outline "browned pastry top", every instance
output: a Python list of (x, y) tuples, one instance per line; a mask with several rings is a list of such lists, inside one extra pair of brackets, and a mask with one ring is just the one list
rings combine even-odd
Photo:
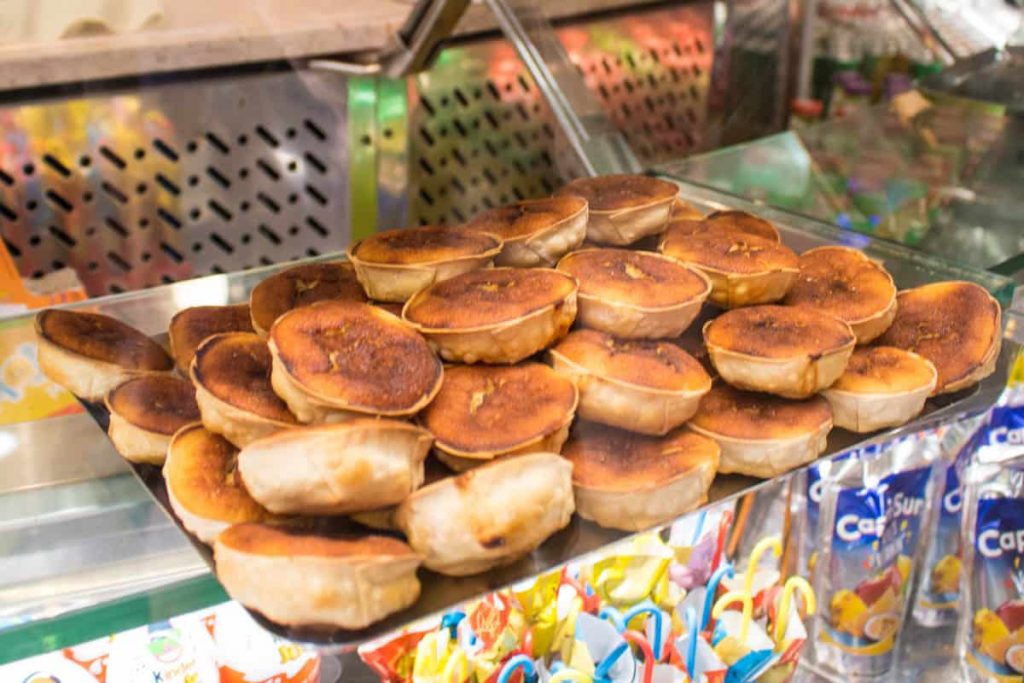
[(193, 514), (201, 517), (228, 522), (262, 521), (273, 516), (250, 496), (237, 469), (238, 450), (223, 437), (208, 431), (199, 423), (184, 428), (175, 434), (169, 448), (169, 456), (164, 468), (164, 475), (176, 500)]
[(689, 474), (702, 466), (717, 469), (720, 449), (713, 440), (684, 428), (679, 428), (662, 437), (646, 436), (590, 422), (578, 423), (561, 454), (573, 463), (573, 481), (575, 485), (598, 490), (633, 492), (666, 484)]
[(131, 424), (147, 431), (170, 436), (185, 425), (200, 420), (200, 415), (195, 398), (194, 387), (186, 380), (167, 375), (146, 375), (124, 382), (109, 393), (107, 399), (108, 408)]
[(360, 242), (355, 248), (353, 253), (358, 259), (369, 263), (386, 264), (424, 264), (448, 261), (470, 256), (480, 256), (500, 248), (500, 241), (493, 236), (450, 226), (422, 226), (411, 228), (390, 230), (373, 234)]
[(300, 556), (309, 556), (339, 558), (405, 558), (416, 557), (414, 551), (406, 544), (396, 539), (377, 535), (351, 538), (341, 538), (318, 535), (287, 527), (255, 523), (244, 523), (231, 526), (219, 536), (218, 542), (236, 551), (258, 555), (281, 557)]
[(510, 240), (528, 237), (558, 225), (579, 214), (587, 208), (587, 201), (581, 197), (567, 195), (546, 198), (525, 200), (482, 212), (473, 217), (464, 227), (471, 230), (493, 234), (505, 240)]
[(790, 305), (803, 305), (812, 307), (851, 323), (866, 319), (888, 310), (897, 294), (891, 277), (885, 270), (858, 250), (841, 246), (828, 246), (811, 250), (799, 256), (799, 273), (783, 303)]
[(271, 384), (271, 355), (266, 342), (254, 333), (236, 332), (220, 334), (207, 339), (197, 350), (192, 367), (192, 380), (220, 400), (237, 408), (261, 417), (281, 422), (292, 423), (297, 421), (286, 405), (273, 390)]
[(248, 303), (224, 306), (202, 306), (186, 308), (174, 315), (169, 326), (170, 345), (177, 365), (183, 372), (187, 370), (198, 347), (205, 339), (216, 334), (230, 332), (253, 332)]
[(36, 327), (39, 334), (48, 341), (65, 350), (95, 360), (114, 364), (127, 369), (143, 371), (168, 371), (173, 369), (173, 361), (159, 344), (129, 325), (108, 316), (85, 312), (50, 309), (40, 312), (36, 317)]
[(250, 298), (253, 320), (263, 330), (269, 330), (275, 320), (287, 311), (322, 300), (337, 299), (352, 301), (366, 301), (365, 292), (356, 277), (352, 265), (347, 262), (330, 262), (326, 263), (308, 263), (291, 268), (266, 278), (252, 290)]
[(967, 377), (987, 361), (1001, 333), (1001, 312), (999, 304), (981, 287), (973, 283), (955, 281), (934, 283), (899, 292), (897, 299), (897, 312), (893, 325), (876, 341), (880, 345), (893, 346), (918, 353), (932, 362), (938, 371), (938, 387), (941, 388)]
[(722, 382), (718, 382), (709, 393), (703, 396), (698, 411), (691, 420), (691, 424), (714, 434), (732, 438), (759, 440), (788, 439), (806, 436), (815, 432), (830, 424), (832, 419), (831, 407), (824, 398), (817, 396), (804, 400), (793, 400), (766, 394), (738, 390)]
[(699, 391), (710, 386), (711, 380), (701, 364), (689, 354), (674, 344), (662, 341), (646, 340), (619, 340), (604, 332), (584, 329), (572, 332), (551, 351), (599, 376), (649, 388), (671, 391)]
[(406, 319), (427, 329), (469, 329), (512, 321), (550, 306), (560, 306), (577, 288), (576, 281), (570, 276), (553, 269), (519, 268), (495, 268), (469, 272), (435, 284), (417, 293), (406, 305), (403, 314)]
[(674, 215), (670, 221), (669, 228), (678, 237), (689, 235), (727, 233), (744, 234), (762, 238), (777, 242), (781, 241), (778, 231), (773, 224), (766, 220), (742, 211), (717, 211), (703, 218), (698, 215), (688, 214)]
[(832, 389), (861, 393), (896, 393), (916, 390), (928, 385), (934, 380), (936, 371), (929, 361), (914, 353), (893, 347), (884, 346), (858, 347), (852, 355), (843, 375), (832, 385)]
[(647, 308), (661, 308), (685, 304), (707, 295), (711, 286), (703, 276), (674, 260), (655, 253), (611, 248), (599, 248), (570, 253), (559, 262), (558, 269), (576, 278), (579, 284), (579, 294)]
[(670, 182), (648, 176), (628, 174), (614, 174), (588, 178), (581, 178), (571, 182), (560, 189), (556, 195), (577, 195), (587, 200), (591, 212), (598, 211), (615, 211), (643, 207), (662, 202), (669, 201), (677, 195), (679, 190), (676, 185)]
[(792, 358), (798, 356), (808, 356), (814, 359), (855, 344), (855, 338), (849, 326), (833, 317), (809, 308), (771, 305), (764, 305), (737, 309), (725, 312), (710, 322), (704, 330), (705, 343), (730, 351), (762, 358)]
[(396, 317), (374, 306), (344, 301), (325, 301), (293, 311), (280, 318), (271, 331), (270, 340), (280, 361), (291, 377), (315, 397), (330, 404), (358, 411), (376, 413), (399, 413), (415, 409), (434, 394), (441, 380), (442, 366), (424, 338)]
[(797, 270), (798, 258), (791, 249), (774, 240), (736, 231), (717, 231), (711, 230), (688, 233), (680, 227), (683, 223), (677, 222), (670, 225), (663, 238), (660, 248), (661, 252), (687, 263), (691, 263), (700, 267), (725, 273), (754, 274), (779, 270)]
[(435, 399), (422, 414), (423, 425), (433, 433), (440, 446), (469, 455), (507, 451), (553, 433), (572, 419), (577, 401), (577, 392), (572, 382), (545, 365), (537, 363), (525, 363), (512, 366), (448, 366), (442, 387)]

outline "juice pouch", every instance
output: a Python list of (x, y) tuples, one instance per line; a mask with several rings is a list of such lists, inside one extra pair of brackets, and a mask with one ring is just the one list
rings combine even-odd
[(813, 667), (826, 676), (841, 676), (846, 680), (868, 680), (884, 677), (892, 667), (896, 645), (907, 608), (914, 567), (918, 565), (923, 547), (922, 532), (928, 528), (939, 468), (932, 466), (939, 452), (936, 432), (922, 432), (881, 444), (875, 457), (849, 458), (841, 463), (835, 478), (824, 479), (819, 524), (821, 555), (816, 565), (814, 588), (821, 606), (815, 624), (816, 642), (811, 659)]

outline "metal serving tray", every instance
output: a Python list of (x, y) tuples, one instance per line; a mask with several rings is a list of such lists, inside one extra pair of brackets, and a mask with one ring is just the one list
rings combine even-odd
[[(454, 578), (421, 569), (422, 595), (412, 607), (362, 630), (319, 631), (287, 628), (253, 615), (269, 630), (290, 639), (308, 643), (332, 652), (347, 651), (366, 641), (382, 636), (410, 623), (441, 614), (463, 602), (558, 567), (629, 537), (631, 533), (605, 529), (575, 516), (569, 526), (548, 539), (536, 551), (512, 565), (474, 576)], [(951, 266), (892, 244), (873, 241), (863, 236), (842, 233), (826, 224), (754, 204), (714, 190), (681, 184), (683, 197), (707, 210), (729, 207), (758, 213), (776, 222), (785, 242), (799, 252), (822, 244), (853, 243), (884, 263), (902, 289), (931, 281), (957, 279), (974, 281), (984, 286), (1005, 304), (1013, 294), (1013, 282), (1000, 276)], [(182, 308), (198, 305), (219, 305), (246, 301), (252, 286), (288, 264), (238, 273), (212, 276), (140, 292), (103, 298), (70, 306), (114, 315), (161, 340), (172, 315)], [(1013, 343), (1005, 343), (995, 373), (975, 387), (929, 401), (922, 416), (899, 429), (866, 436), (835, 429), (830, 435), (825, 457), (836, 455), (858, 444), (909, 432), (964, 414), (979, 411), (994, 402), (1004, 386), (1009, 361), (1018, 348)], [(790, 474), (774, 480), (764, 481), (736, 475), (718, 475), (711, 488), (707, 504), (735, 499), (779, 482)], [(177, 523), (169, 506), (159, 467), (132, 465), (137, 478)], [(345, 518), (323, 518), (310, 522), (313, 530), (334, 534), (372, 532)], [(692, 352), (700, 348), (698, 319), (678, 343)], [(85, 404), (99, 426), (106, 429), (109, 415), (102, 405)], [(213, 569), (211, 549), (193, 539), (197, 550)]]

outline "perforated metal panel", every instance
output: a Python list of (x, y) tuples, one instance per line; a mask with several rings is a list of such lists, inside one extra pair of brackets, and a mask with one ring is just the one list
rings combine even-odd
[(38, 276), (65, 265), (74, 267), (92, 294), (132, 289), (208, 273), (236, 270), (344, 248), (348, 238), (344, 81), (334, 76), (298, 72), (257, 74), (145, 86), (129, 93), (0, 107), (0, 233), (23, 275)]
[[(435, 67), (415, 79), (418, 96), (410, 112), (411, 222), (427, 223), (460, 222), (481, 210), (522, 198), (547, 195), (574, 173), (569, 152), (562, 144), (552, 114), (508, 41), (497, 39), (446, 49)], [(699, 4), (571, 25), (559, 29), (559, 36), (589, 87), (598, 95), (644, 165), (679, 157), (700, 147), (707, 113), (707, 96), (712, 58), (711, 4)]]

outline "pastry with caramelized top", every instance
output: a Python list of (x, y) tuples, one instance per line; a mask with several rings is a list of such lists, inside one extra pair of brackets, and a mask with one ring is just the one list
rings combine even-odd
[(1001, 344), (1002, 326), (1000, 304), (983, 288), (971, 282), (953, 281), (934, 283), (899, 292), (897, 298), (897, 314), (891, 326), (877, 341), (881, 345), (892, 346), (917, 353), (931, 362), (939, 373), (933, 394), (952, 393), (976, 383), (994, 372)]
[(285, 403), (275, 393), (271, 384), (272, 358), (266, 342), (255, 333), (236, 332), (215, 335), (205, 340), (197, 350), (190, 367), (190, 377), (194, 386), (203, 424), (210, 431), (222, 435), (240, 449), (254, 440), (281, 430), (297, 426), (298, 422)]
[(590, 242), (612, 245), (629, 245), (647, 236), (662, 233), (667, 224), (674, 201), (678, 194), (678, 187), (670, 182), (647, 176), (627, 174), (616, 174), (574, 180), (555, 193), (559, 196), (569, 195), (581, 197), (588, 201), (589, 211), (587, 238)]
[(169, 337), (171, 352), (179, 372), (187, 376), (193, 357), (200, 344), (208, 338), (216, 334), (232, 332), (254, 332), (248, 303), (224, 306), (200, 306), (183, 309), (174, 315), (169, 326)]
[(770, 393), (789, 398), (806, 398), (831, 385), (843, 372), (855, 346), (856, 338), (847, 323), (809, 308), (768, 305), (737, 309), (727, 312), (705, 324), (704, 338), (711, 362), (724, 380), (737, 388)]
[(239, 471), (250, 495), (269, 510), (281, 514), (332, 515), (374, 510), (398, 504), (423, 483), (425, 459), (430, 448), (431, 438), (427, 431), (409, 423), (390, 419), (357, 418), (342, 423), (285, 431), (252, 442), (242, 449), (238, 461)]
[(503, 240), (502, 252), (494, 258), (495, 265), (513, 267), (553, 267), (562, 255), (580, 246), (585, 238), (588, 218), (588, 205), (584, 198), (569, 195), (519, 201), (511, 204), (479, 213), (464, 225), (465, 229), (496, 235)]
[(565, 335), (575, 319), (577, 310), (577, 283), (573, 277), (554, 269), (529, 269), (495, 268), (466, 273), (420, 291), (409, 300), (403, 310), (403, 317), (425, 336), (445, 360), (466, 363), (515, 363), (547, 347)]
[(225, 528), (236, 523), (272, 520), (272, 515), (249, 495), (237, 471), (238, 450), (224, 438), (207, 430), (200, 423), (194, 423), (179, 430), (171, 439), (163, 469), (169, 503), (185, 528), (202, 542), (210, 545)]
[(100, 402), (108, 392), (126, 380), (143, 375), (173, 372), (173, 361), (159, 344), (129, 325), (108, 316), (93, 313), (55, 309), (49, 309), (36, 314), (35, 321), (39, 366), (49, 378), (83, 400)]
[(427, 405), (441, 387), (442, 365), (424, 338), (399, 319), (378, 307), (343, 301), (325, 301), (288, 312), (276, 322), (270, 333), (269, 346), (273, 358), (271, 382), (274, 389), (301, 422), (314, 423), (342, 421), (362, 414), (397, 417), (413, 415)]
[(281, 315), (291, 310), (323, 300), (365, 301), (366, 297), (351, 262), (318, 262), (304, 264), (292, 267), (268, 277), (255, 286), (250, 295), (250, 305), (253, 329), (265, 338), (273, 324)]
[(316, 535), (280, 526), (248, 523), (231, 526), (218, 537), (214, 546), (214, 558), (217, 576), (232, 599), (280, 625), (325, 629), (361, 629), (413, 604), (419, 596), (420, 585), (415, 574), (421, 559), (408, 545), (396, 539), (380, 536), (338, 538)]
[(557, 269), (574, 277), (579, 282), (578, 301), (578, 318), (584, 326), (604, 331), (622, 338), (659, 338), (679, 336), (695, 318), (711, 291), (711, 283), (705, 275), (663, 255), (649, 252), (605, 248), (584, 250), (570, 253), (559, 262)]
[(674, 519), (704, 503), (719, 464), (719, 446), (712, 440), (681, 427), (661, 437), (647, 436), (582, 421), (574, 429), (562, 455), (572, 464), (572, 478), (578, 514), (602, 526), (630, 531), (639, 531)]
[(765, 239), (776, 242), (781, 242), (781, 238), (777, 228), (770, 221), (742, 211), (727, 210), (714, 212), (705, 217), (689, 215), (678, 215), (674, 213), (668, 229), (675, 236), (731, 233), (748, 235)]
[(412, 228), (392, 230), (377, 233), (351, 246), (347, 253), (369, 298), (384, 301), (403, 302), (420, 289), (462, 273), (490, 266), (502, 250), (503, 242), (497, 235), (447, 226), (423, 226)]
[(479, 573), (494, 567), (509, 564), (534, 550), (555, 532), (569, 524), (574, 508), (572, 485), (572, 466), (568, 460), (554, 453), (531, 453), (513, 458), (505, 458), (420, 488), (399, 506), (395, 520), (414, 550), (422, 555), (426, 567), (443, 574), (461, 576)]
[(719, 471), (723, 473), (735, 473), (770, 479), (815, 459), (826, 449), (828, 435), (833, 426), (832, 415), (828, 402), (817, 396), (806, 400), (796, 401), (765, 394), (741, 391), (722, 383), (718, 383), (702, 400), (700, 408), (688, 424), (691, 429), (716, 441), (721, 448)]
[(859, 348), (854, 351), (844, 373), (823, 395), (831, 404), (835, 426), (855, 432), (868, 432), (904, 424), (919, 414), (936, 385), (938, 374), (933, 364), (918, 354), (893, 347), (876, 346)]
[(200, 416), (193, 387), (188, 381), (171, 376), (159, 374), (136, 377), (123, 383), (107, 394), (105, 404), (109, 413), (108, 434), (117, 451), (130, 462), (159, 465), (164, 462), (171, 438), (181, 427), (199, 420)]
[(499, 457), (537, 451), (558, 452), (565, 440), (578, 403), (578, 392), (573, 382), (544, 364), (524, 363), (513, 366), (451, 366), (446, 369), (442, 387), (436, 398), (421, 415), (422, 424), (434, 435), (437, 456), (452, 468), (461, 471)]
[(826, 246), (809, 250), (799, 257), (799, 273), (783, 302), (788, 305), (807, 306), (836, 317), (850, 325), (860, 344), (870, 343), (885, 331), (895, 318), (897, 305), (896, 290), (892, 277), (885, 269), (858, 250), (842, 246)]
[(571, 333), (549, 352), (554, 370), (564, 375), (575, 383), (580, 393), (578, 413), (581, 418), (645, 434), (663, 435), (688, 420), (697, 409), (700, 399), (711, 387), (711, 379), (699, 362), (676, 345), (662, 341), (617, 339), (606, 333), (593, 330), (579, 330)]
[(696, 220), (704, 217), (704, 213), (690, 203), (677, 196), (672, 202), (670, 212), (670, 221), (685, 220)]

